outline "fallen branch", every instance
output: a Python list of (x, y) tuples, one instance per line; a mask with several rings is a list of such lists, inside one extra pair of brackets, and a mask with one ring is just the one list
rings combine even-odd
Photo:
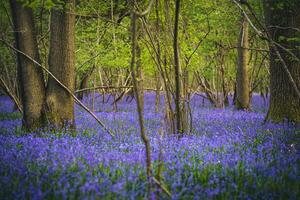
[[(129, 89), (134, 87), (132, 86), (97, 86), (95, 87), (85, 88), (77, 90), (74, 92), (75, 94), (78, 93), (88, 91), (99, 89), (105, 89), (103, 90), (108, 89)], [(151, 88), (143, 88), (143, 90), (152, 91), (157, 91), (157, 89)], [(162, 89), (159, 89), (159, 91), (162, 91)]]
[(78, 90), (75, 91), (75, 95), (77, 93), (93, 90), (100, 89), (120, 89), (133, 88), (133, 86), (97, 86), (95, 87), (85, 88)]
[(162, 183), (160, 182), (154, 177), (152, 177), (152, 179), (157, 186), (161, 189), (162, 189), (162, 191), (166, 193), (168, 196), (169, 197), (170, 197), (171, 199), (172, 195), (168, 190), (165, 186), (164, 188), (164, 185), (160, 184)]

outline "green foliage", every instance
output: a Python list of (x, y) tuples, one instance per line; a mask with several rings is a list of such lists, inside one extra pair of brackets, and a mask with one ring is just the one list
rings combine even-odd
[(18, 0), (24, 7), (28, 7), (34, 9), (38, 9), (42, 7), (43, 7), (48, 10), (49, 10), (54, 7), (59, 7), (63, 5), (64, 4), (63, 0), (54, 0), (56, 1), (50, 0), (42, 0), (44, 1), (38, 0)]
[[(210, 81), (217, 78), (221, 64), (224, 68), (225, 76), (225, 81), (235, 80), (237, 53), (236, 47), (240, 26), (240, 11), (232, 1), (222, 0), (213, 0), (209, 1), (203, 0), (187, 0), (182, 3), (180, 19), (179, 39), (180, 51), (180, 61), (182, 68), (188, 70), (191, 77), (194, 71), (198, 71)], [(102, 1), (93, 0), (89, 1), (77, 1), (74, 13), (76, 13), (76, 31), (75, 35), (76, 39), (76, 69), (77, 81), (81, 80), (84, 74), (94, 67), (103, 70), (111, 70), (113, 75), (111, 78), (113, 82), (117, 80), (118, 71), (124, 72), (129, 70), (131, 58), (131, 34), (130, 9), (125, 1)], [(172, 38), (174, 11), (174, 2), (164, 0), (159, 2), (158, 13), (160, 18), (159, 23), (160, 32), (156, 33), (156, 17), (155, 6), (152, 7), (150, 14), (146, 16), (147, 26), (153, 38), (155, 44), (159, 42), (161, 50), (161, 56), (166, 55), (167, 68), (172, 76), (173, 70), (173, 55)], [(49, 42), (50, 37), (48, 27), (49, 27), (50, 9), (54, 7), (60, 8), (63, 4), (63, 0), (19, 0), (23, 5), (34, 9), (34, 12), (36, 21), (37, 37), (41, 58), (41, 63), (46, 67), (48, 62)], [(138, 42), (141, 48), (141, 60), (144, 76), (148, 84), (153, 82), (155, 73), (158, 70), (153, 58), (157, 57), (151, 47), (149, 52), (150, 41), (142, 25), (141, 20), (137, 21), (141, 28), (140, 35)], [(250, 28), (250, 48), (267, 49), (266, 43), (260, 40)], [(15, 58), (7, 48), (0, 46), (0, 53), (7, 59), (3, 59), (5, 63), (13, 63)], [(13, 42), (13, 35), (9, 23), (9, 19), (5, 18), (2, 24), (1, 31), (8, 34), (6, 35)], [(252, 0), (249, 2), (261, 21), (263, 19), (261, 2)], [(255, 70), (263, 58), (263, 54), (260, 53), (256, 56), (251, 56), (252, 60), (249, 63), (250, 67), (250, 71)], [(259, 74), (259, 78), (266, 80), (267, 71), (264, 66)], [(146, 7), (148, 1), (138, 2), (141, 9)], [(287, 38), (291, 42), (299, 42), (299, 37)], [(98, 73), (94, 73), (97, 81), (99, 80)], [(186, 59), (191, 56), (187, 67)], [(1, 12), (0, 15), (4, 17), (6, 12)], [(269, 84), (264, 80), (263, 85)], [(198, 48), (199, 41), (202, 41)], [(9, 68), (14, 71), (13, 67)]]

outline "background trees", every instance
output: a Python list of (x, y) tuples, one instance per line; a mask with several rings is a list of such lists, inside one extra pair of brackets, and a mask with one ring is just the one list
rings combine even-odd
[[(152, 11), (138, 20), (138, 32), (136, 51), (139, 69), (137, 75), (144, 74), (136, 79), (143, 84), (144, 90), (156, 91), (158, 95), (162, 89), (165, 99), (165, 106), (163, 111), (157, 102), (156, 110), (165, 113), (169, 132), (176, 133), (175, 121), (178, 111), (173, 105), (179, 98), (185, 114), (184, 119), (186, 128), (179, 128), (187, 132), (192, 131), (192, 112), (189, 108), (189, 101), (197, 94), (211, 102), (213, 106), (222, 108), (230, 104), (232, 97), (238, 109), (251, 109), (251, 96), (254, 91), (265, 97), (269, 94), (269, 74), (271, 74), (271, 98), (268, 119), (279, 122), (286, 118), (292, 121), (299, 121), (299, 101), (296, 88), (299, 90), (298, 26), (297, 1), (279, 2), (269, 0), (264, 2), (265, 10), (261, 1), (234, 1), (220, 0), (206, 1), (202, 0), (182, 2), (178, 18), (176, 17), (175, 1), (162, 0), (154, 2)], [(16, 47), (50, 70), (59, 80), (80, 97), (84, 93), (94, 91), (103, 94), (101, 99), (92, 98), (88, 106), (95, 111), (102, 110), (93, 106), (93, 102), (100, 101), (106, 102), (109, 98), (113, 98), (113, 110), (118, 111), (118, 100), (132, 95), (132, 79), (130, 75), (131, 41), (130, 1), (76, 1), (66, 1), (59, 3), (48, 1), (22, 1), (22, 5), (17, 1), (11, 0), (11, 15), (8, 3), (2, 3), (1, 8), (2, 41), (12, 44), (10, 20), (13, 19), (15, 30), (22, 29), (22, 26), (28, 26), (29, 32), (16, 32)], [(17, 76), (14, 67), (7, 67), (10, 60), (15, 60), (14, 53), (5, 46), (1, 46), (1, 64), (9, 70), (1, 70), (1, 89), (10, 95), (24, 112), (24, 124), (29, 129), (42, 126), (43, 118), (56, 125), (63, 124), (67, 121), (73, 121), (73, 100), (60, 85), (25, 57), (18, 54), (18, 61), (20, 81), (18, 87), (7, 80), (7, 73), (13, 81)], [(291, 74), (295, 85), (286, 74), (286, 70), (273, 47), (275, 43), (270, 42), (270, 61), (268, 57), (268, 45), (265, 39), (259, 36), (253, 26), (264, 32), (263, 22), (265, 14), (271, 40), (278, 44), (277, 49)], [(145, 8), (148, 2), (136, 2), (136, 8)], [(177, 48), (177, 56), (175, 60), (173, 49)], [(173, 44), (174, 35), (178, 38), (176, 44)], [(34, 104), (26, 99), (37, 99)], [(181, 87), (179, 97), (176, 92)], [(42, 119), (41, 106), (44, 110)], [(179, 65), (181, 70), (175, 72)], [(244, 11), (241, 18), (241, 7)], [(22, 12), (25, 17), (20, 18)], [(38, 123), (32, 125), (31, 121)], [(248, 6), (242, 6), (245, 2)]]

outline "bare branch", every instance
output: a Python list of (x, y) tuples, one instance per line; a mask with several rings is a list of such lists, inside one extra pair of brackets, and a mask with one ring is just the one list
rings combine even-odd
[[(150, 0), (150, 1), (147, 8), (145, 9), (147, 10), (145, 10), (141, 12), (140, 12), (136, 10), (132, 11), (138, 16), (136, 17), (142, 17), (149, 13), (153, 4), (154, 0)], [(138, 6), (135, 1), (135, 6), (138, 10)]]
[(23, 113), (23, 109), (21, 105), (21, 104), (18, 99), (13, 93), (8, 86), (1, 76), (0, 77), (0, 85), (1, 85), (5, 88), (3, 88), (7, 94), (13, 101), (16, 105), (18, 109), (21, 113)]
[(191, 59), (198, 49), (204, 40), (209, 34), (211, 30), (210, 24), (208, 18), (207, 16), (207, 18), (208, 30), (204, 36), (200, 39), (192, 53), (187, 57), (186, 58), (186, 64), (185, 68), (188, 66), (191, 60)]

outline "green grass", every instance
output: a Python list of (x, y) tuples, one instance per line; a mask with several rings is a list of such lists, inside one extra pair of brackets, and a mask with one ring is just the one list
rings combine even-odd
[(22, 114), (18, 112), (13, 112), (11, 113), (0, 113), (0, 121), (7, 120), (13, 120), (20, 119), (22, 118)]

